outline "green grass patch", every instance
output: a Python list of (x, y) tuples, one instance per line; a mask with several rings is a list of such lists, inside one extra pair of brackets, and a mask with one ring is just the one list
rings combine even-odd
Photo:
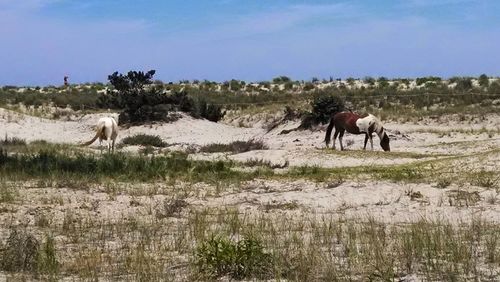
[(434, 158), (450, 156), (452, 155), (447, 154), (423, 153), (409, 152), (398, 152), (394, 151), (386, 152), (382, 151), (360, 150), (345, 150), (343, 151), (339, 150), (335, 150), (327, 148), (324, 148), (320, 151), (330, 154), (341, 156), (357, 158), (373, 158), (396, 159), (404, 158), (417, 159)]
[(122, 153), (110, 154), (99, 156), (77, 152), (73, 154), (63, 153), (53, 150), (41, 150), (37, 152), (24, 154), (16, 153), (9, 153), (4, 149), (0, 154), (0, 174), (6, 179), (18, 177), (23, 178), (86, 179), (92, 181), (98, 181), (108, 179), (113, 179), (121, 181), (143, 181), (147, 182), (170, 178), (197, 181), (203, 181), (213, 179), (225, 180), (238, 179), (245, 179), (245, 174), (231, 169), (233, 163), (220, 161), (214, 162), (189, 160), (186, 154), (177, 153), (166, 156), (133, 156)]

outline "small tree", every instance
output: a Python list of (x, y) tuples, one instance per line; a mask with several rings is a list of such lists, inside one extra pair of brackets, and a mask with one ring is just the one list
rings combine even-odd
[(233, 79), (229, 82), (229, 84), (230, 90), (233, 91), (239, 91), (242, 87), (243, 86), (240, 81)]
[(486, 74), (482, 74), (481, 76), (480, 74), (478, 81), (480, 86), (485, 88), (489, 86), (489, 79), (487, 75)]
[(278, 84), (290, 82), (292, 80), (289, 77), (285, 76), (280, 76), (278, 77), (277, 77), (273, 79), (273, 83)]
[(389, 86), (389, 83), (387, 78), (385, 77), (379, 77), (378, 80), (378, 87), (381, 88), (385, 88)]
[(162, 93), (160, 88), (154, 85), (152, 79), (155, 73), (154, 69), (145, 73), (141, 71), (130, 71), (125, 75), (115, 72), (107, 77), (115, 89), (108, 90), (106, 95), (99, 97), (99, 104), (104, 107), (119, 109), (124, 109), (119, 118), (120, 123), (135, 122), (140, 122), (158, 120), (166, 120), (168, 115), (166, 104), (172, 104), (172, 99)]
[(364, 78), (364, 82), (370, 85), (374, 85), (375, 83), (375, 79), (369, 76), (368, 76)]
[(333, 95), (329, 94), (323, 94), (316, 97), (311, 104), (312, 108), (312, 112), (316, 119), (318, 123), (325, 123), (329, 122), (331, 115), (344, 110), (345, 108), (344, 101), (338, 96)]
[(219, 106), (203, 104), (199, 105), (184, 91), (175, 91), (172, 95), (168, 95), (163, 92), (161, 87), (154, 86), (152, 78), (155, 72), (153, 69), (145, 73), (143, 72), (131, 71), (124, 75), (116, 72), (109, 76), (108, 78), (114, 89), (110, 90), (99, 98), (99, 106), (123, 110), (119, 117), (120, 123), (132, 123), (152, 121), (171, 121), (168, 115), (169, 111), (179, 111), (186, 112), (197, 118), (202, 117), (214, 121), (220, 120), (224, 115)]

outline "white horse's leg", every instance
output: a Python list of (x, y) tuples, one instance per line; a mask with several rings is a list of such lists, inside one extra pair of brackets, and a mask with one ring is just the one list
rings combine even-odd
[(370, 140), (371, 148), (372, 152), (374, 150), (373, 143), (373, 138), (372, 134), (370, 134), (369, 138)]
[(102, 140), (103, 139), (99, 138), (99, 144), (100, 154), (104, 153), (103, 152)]
[(365, 137), (363, 150), (366, 150), (366, 147), (368, 139), (369, 139), (368, 134), (365, 134)]
[(107, 139), (107, 147), (108, 155), (111, 151), (111, 141), (109, 137)]

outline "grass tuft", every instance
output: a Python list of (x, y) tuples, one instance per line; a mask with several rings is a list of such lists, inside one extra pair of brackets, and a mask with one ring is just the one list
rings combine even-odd
[(207, 240), (202, 242), (196, 249), (196, 264), (200, 273), (211, 278), (219, 278), (227, 275), (233, 279), (244, 279), (253, 278), (262, 279), (270, 276), (272, 272), (272, 255), (264, 251), (263, 243), (259, 240), (254, 238), (243, 238), (242, 240), (235, 242), (228, 238), (223, 236), (213, 236)]

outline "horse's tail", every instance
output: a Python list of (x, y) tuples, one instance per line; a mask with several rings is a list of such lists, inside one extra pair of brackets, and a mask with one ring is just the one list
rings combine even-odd
[(327, 147), (328, 147), (330, 142), (331, 136), (332, 131), (334, 126), (334, 118), (332, 117), (326, 131), (325, 140), (324, 140)]
[(81, 144), (80, 146), (88, 146), (92, 144), (101, 134), (101, 133), (104, 128), (104, 126), (98, 126), (97, 131), (96, 129), (96, 133), (92, 140), (89, 141)]

